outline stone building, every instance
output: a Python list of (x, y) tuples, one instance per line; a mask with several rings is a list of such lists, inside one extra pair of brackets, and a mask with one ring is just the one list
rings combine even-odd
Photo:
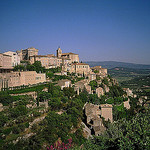
[(88, 76), (88, 75), (91, 71), (89, 65), (85, 63), (72, 63), (71, 66), (70, 73), (74, 73), (84, 76), (82, 75)]
[(57, 57), (54, 56), (49, 54), (50, 55), (38, 55), (30, 56), (30, 63), (32, 64), (36, 62), (34, 61), (40, 61), (42, 66), (46, 68), (46, 69), (53, 68), (57, 67), (58, 66), (57, 63), (58, 60)]
[(12, 57), (9, 55), (4, 54), (0, 53), (0, 73), (8, 72), (12, 71), (13, 67), (12, 66)]
[(106, 121), (110, 120), (111, 124), (113, 121), (112, 108), (113, 106), (110, 104), (102, 104), (100, 105), (101, 113), (101, 117), (103, 117)]
[(108, 93), (110, 90), (108, 86), (104, 84), (103, 84), (105, 92)]
[(109, 118), (110, 122), (114, 121), (113, 120), (112, 113), (112, 105), (108, 104), (95, 105), (90, 103), (87, 103), (84, 107), (85, 111), (86, 121), (87, 126), (93, 131), (95, 135), (98, 135), (102, 133), (105, 129), (104, 124), (103, 126), (102, 116), (107, 122)]
[(87, 85), (89, 84), (89, 81), (86, 79), (79, 81), (74, 84), (74, 89), (77, 93), (79, 96), (79, 92), (82, 91), (83, 91), (84, 87), (88, 93), (91, 94), (91, 86)]
[(71, 53), (62, 53), (61, 57), (64, 58), (69, 58), (71, 61), (71, 63), (75, 63), (74, 62), (78, 63), (79, 62), (79, 58), (78, 54), (73, 53), (69, 52)]
[(62, 49), (61, 51), (60, 46), (57, 50), (57, 57), (60, 58), (66, 58), (70, 59), (71, 63), (75, 62), (79, 62), (79, 55), (74, 53), (68, 52), (70, 53), (62, 53)]
[(128, 97), (128, 100), (123, 102), (124, 104), (124, 106), (126, 109), (130, 109), (130, 102), (129, 104), (130, 100)]
[(22, 49), (18, 51), (16, 51), (16, 52), (20, 58), (20, 61), (25, 60), (29, 60), (30, 56), (38, 55), (38, 49), (34, 48), (35, 47), (31, 47), (23, 50)]
[(128, 88), (123, 88), (123, 90), (127, 93), (127, 97), (128, 96), (134, 97), (133, 96), (132, 90), (131, 90)]
[(102, 87), (98, 87), (97, 89), (96, 87), (96, 93), (99, 98), (101, 95), (104, 95), (104, 91)]
[(107, 74), (107, 69), (105, 68), (100, 67), (102, 66), (95, 66), (90, 68), (93, 70), (91, 71), (96, 72), (97, 77), (99, 75), (101, 77), (105, 77)]
[(2, 88), (17, 87), (15, 86), (29, 85), (45, 82), (46, 82), (46, 77), (45, 73), (36, 73), (36, 71), (26, 71), (20, 72), (16, 71), (18, 72), (2, 73), (0, 75), (0, 89)]
[(20, 58), (16, 52), (9, 51), (2, 54), (5, 54), (11, 56), (11, 64), (12, 62), (11, 66), (13, 66), (13, 67), (20, 64)]
[(93, 80), (96, 80), (96, 74), (94, 72), (90, 72), (88, 75), (88, 78), (89, 82)]
[(71, 81), (67, 79), (62, 79), (64, 80), (59, 80), (55, 86), (60, 86), (61, 88), (62, 91), (64, 87), (71, 87), (72, 85), (71, 86)]

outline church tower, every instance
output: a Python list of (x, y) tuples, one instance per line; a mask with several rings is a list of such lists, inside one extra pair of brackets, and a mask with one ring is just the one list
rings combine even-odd
[(60, 58), (62, 54), (62, 49), (61, 51), (60, 46), (57, 50), (57, 57)]

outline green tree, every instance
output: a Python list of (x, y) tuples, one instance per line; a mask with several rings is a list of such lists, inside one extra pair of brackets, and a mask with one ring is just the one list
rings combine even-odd
[(18, 65), (14, 67), (13, 70), (16, 71), (25, 71), (26, 67), (25, 69), (25, 66), (22, 65)]
[(44, 102), (49, 100), (52, 96), (51, 93), (50, 93), (43, 91), (39, 93), (37, 99), (39, 99), (40, 102)]
[(87, 143), (85, 143), (85, 148), (88, 149), (101, 149), (99, 150), (106, 149), (123, 149), (121, 150), (128, 149), (150, 149), (150, 136), (149, 138), (150, 125), (149, 112), (145, 112), (147, 113), (140, 113), (133, 117), (131, 120), (127, 120), (124, 118), (111, 124), (110, 122), (108, 129), (101, 135), (90, 140), (89, 139)]
[(68, 98), (72, 98), (75, 94), (74, 88), (70, 87), (64, 87), (63, 90), (64, 95), (68, 97)]

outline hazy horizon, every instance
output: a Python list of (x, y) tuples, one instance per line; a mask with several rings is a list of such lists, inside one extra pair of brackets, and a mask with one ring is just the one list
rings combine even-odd
[(39, 48), (39, 54), (56, 54), (56, 50), (59, 46), (65, 52), (73, 52), (79, 54), (80, 60), (85, 61), (112, 61), (150, 65), (150, 0), (141, 1), (143, 0), (122, 0), (124, 1), (117, 0), (113, 1), (109, 0), (105, 1), (105, 0), (65, 0), (31, 0), (33, 1), (25, 0), (0, 0), (0, 16), (1, 20), (0, 27), (0, 52), (10, 51), (8, 50), (14, 51), (31, 47)]

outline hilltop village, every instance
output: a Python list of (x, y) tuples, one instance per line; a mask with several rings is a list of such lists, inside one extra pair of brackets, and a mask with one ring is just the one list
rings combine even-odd
[[(71, 52), (69, 53), (62, 53), (62, 51), (59, 47), (57, 50), (57, 55), (52, 54), (42, 55), (38, 55), (38, 50), (32, 47), (27, 49), (14, 52), (10, 51), (6, 52), (2, 54), (0, 52), (0, 89), (5, 88), (20, 86), (25, 85), (29, 85), (45, 82), (49, 80), (46, 78), (46, 74), (39, 72), (23, 70), (17, 71), (13, 71), (13, 67), (21, 64), (26, 66), (26, 62), (30, 62), (28, 63), (33, 64), (37, 61), (39, 61), (44, 68), (47, 69), (55, 68), (60, 67), (62, 71), (57, 75), (67, 75), (67, 72), (72, 73), (74, 73), (79, 76), (83, 76), (88, 78), (87, 83), (91, 81), (96, 79), (96, 76), (103, 77), (107, 76), (107, 69), (103, 68), (100, 67), (102, 66), (98, 66), (91, 68), (90, 68), (88, 64), (83, 63), (79, 62), (79, 55)], [(93, 72), (96, 71), (96, 73)]]
[(107, 69), (100, 66), (90, 67), (88, 64), (80, 62), (79, 55), (71, 52), (67, 53), (63, 53), (60, 47), (56, 50), (56, 57), (54, 54), (38, 55), (39, 50), (33, 47), (26, 49), (14, 52), (10, 51), (4, 53), (0, 53), (0, 118), (2, 134), (0, 135), (2, 140), (2, 149), (13, 146), (14, 149), (20, 149), (29, 147), (32, 149), (45, 149), (50, 143), (51, 147), (55, 143), (61, 143), (70, 137), (74, 145), (81, 145), (88, 139), (94, 135), (99, 136), (109, 129), (110, 124), (117, 122), (120, 119), (128, 117), (129, 118), (137, 113), (136, 107), (140, 111), (144, 104), (145, 97), (138, 98), (129, 88), (122, 89), (116, 80), (110, 77), (107, 72)]

